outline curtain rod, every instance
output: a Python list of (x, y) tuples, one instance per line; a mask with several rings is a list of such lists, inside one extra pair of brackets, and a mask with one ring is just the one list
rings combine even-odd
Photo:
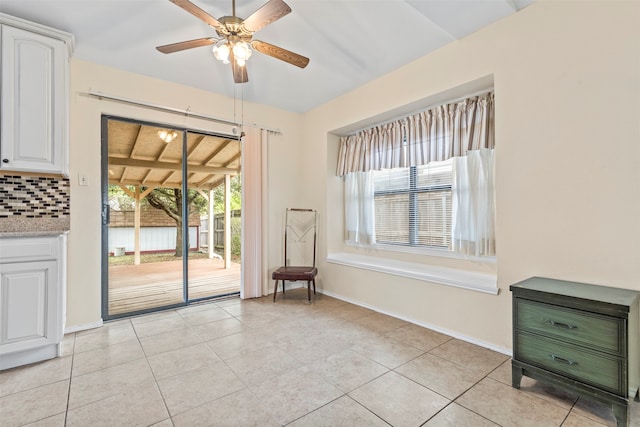
[(269, 131), (274, 133), (281, 134), (282, 132), (278, 129), (269, 128), (253, 123), (238, 123), (230, 120), (204, 114), (192, 112), (189, 108), (185, 109), (180, 109), (172, 107), (145, 102), (113, 95), (109, 95), (98, 91), (90, 90), (86, 94), (92, 97), (133, 105), (156, 110), (205, 120), (235, 126), (248, 126)]

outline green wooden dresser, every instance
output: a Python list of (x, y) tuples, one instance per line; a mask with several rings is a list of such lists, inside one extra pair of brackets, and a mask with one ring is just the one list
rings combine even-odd
[(513, 339), (512, 386), (518, 389), (523, 375), (539, 380), (606, 404), (611, 405), (619, 427), (628, 425), (630, 398), (639, 399), (640, 371), (640, 292), (636, 291), (537, 277), (533, 277), (510, 286), (513, 299)]

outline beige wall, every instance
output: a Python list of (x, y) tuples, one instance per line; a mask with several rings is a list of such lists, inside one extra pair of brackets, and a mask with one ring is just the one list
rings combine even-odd
[[(100, 116), (105, 114), (230, 134), (231, 127), (134, 106), (88, 97), (87, 93), (91, 91), (179, 109), (187, 109), (199, 113), (229, 120), (233, 119), (233, 99), (199, 90), (113, 69), (75, 59), (71, 62), (70, 134), (71, 218), (71, 229), (68, 242), (67, 330), (71, 330), (97, 324), (101, 321), (101, 277), (100, 254), (101, 216), (100, 173), (101, 162)], [(283, 206), (293, 205), (302, 191), (298, 180), (290, 178), (301, 174), (300, 167), (289, 159), (301, 156), (302, 127), (300, 115), (245, 102), (243, 117), (246, 123), (256, 123), (269, 128), (282, 130), (282, 134), (271, 134), (268, 146), (268, 191), (266, 196), (268, 225), (267, 238), (273, 248), (267, 253), (268, 265), (277, 265), (281, 262), (280, 247)], [(87, 175), (89, 186), (78, 186), (78, 174)]]
[[(589, 2), (539, 1), (521, 12), (332, 101), (305, 115), (305, 149), (307, 157), (327, 162), (309, 162), (306, 176), (308, 203), (316, 203), (324, 223), (320, 254), (345, 251), (342, 239), (342, 182), (335, 177), (336, 143), (333, 130), (353, 128), (373, 118), (390, 117), (407, 105), (426, 104), (453, 88), (492, 74), (495, 86), (496, 123), (497, 275), (500, 293), (496, 296), (321, 262), (319, 267), (321, 286), (330, 293), (500, 349), (511, 349), (511, 306), (509, 284), (536, 275), (640, 290), (640, 83), (640, 2)], [(437, 258), (423, 257), (421, 263), (440, 264)], [(326, 200), (315, 202), (314, 194), (326, 194)], [(460, 263), (464, 268), (474, 268), (473, 263)]]
[[(302, 116), (252, 104), (245, 105), (244, 119), (284, 131), (270, 140), (268, 158), (268, 271), (281, 263), (281, 230), (283, 209), (288, 206), (317, 207), (321, 216), (319, 286), (332, 294), (504, 350), (511, 348), (511, 313), (509, 284), (535, 274), (640, 290), (640, 27), (640, 2), (569, 2), (540, 0), (519, 13), (402, 68)], [(357, 127), (370, 120), (396, 115), (398, 111), (428, 104), (455, 87), (492, 75), (496, 93), (497, 268), (425, 257), (420, 262), (496, 270), (501, 294), (495, 296), (326, 263), (324, 258), (328, 252), (342, 251), (342, 181), (335, 177), (336, 143), (335, 130)], [(100, 321), (100, 113), (192, 126), (184, 118), (83, 96), (89, 89), (230, 119), (232, 99), (80, 61), (71, 61), (71, 232), (69, 236), (68, 328)], [(77, 174), (88, 175), (89, 187), (78, 187)], [(209, 124), (197, 123), (193, 127), (210, 128)]]

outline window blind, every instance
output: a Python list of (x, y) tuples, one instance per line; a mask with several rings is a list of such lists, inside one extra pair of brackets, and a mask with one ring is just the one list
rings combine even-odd
[(374, 178), (375, 230), (376, 242), (381, 243), (412, 246), (426, 246), (450, 249), (451, 245), (451, 205), (452, 164), (450, 160), (414, 167), (389, 169), (373, 172)]

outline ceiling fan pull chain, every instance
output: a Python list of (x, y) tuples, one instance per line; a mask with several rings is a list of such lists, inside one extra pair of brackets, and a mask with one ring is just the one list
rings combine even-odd
[(242, 99), (241, 106), (241, 133), (244, 127), (244, 85), (242, 85), (241, 88), (241, 101)]

